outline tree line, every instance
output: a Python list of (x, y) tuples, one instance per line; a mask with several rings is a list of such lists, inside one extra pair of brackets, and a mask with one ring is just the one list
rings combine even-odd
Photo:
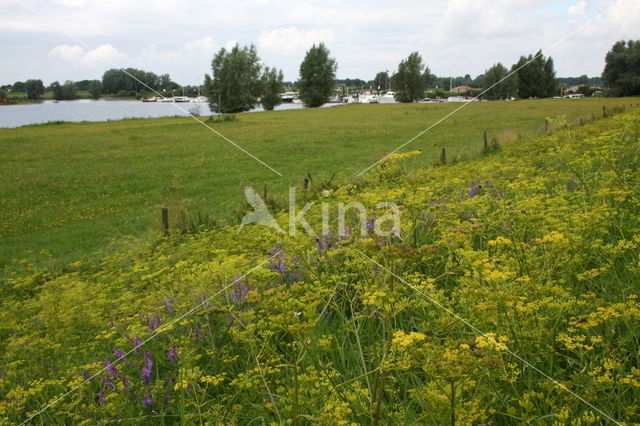
[[(418, 52), (414, 52), (400, 62), (396, 71), (390, 76), (388, 71), (378, 72), (368, 85), (375, 90), (394, 90), (397, 102), (413, 102), (424, 97), (428, 87), (445, 88), (455, 86), (478, 87), (482, 92), (485, 99), (541, 98), (559, 95), (560, 83), (569, 84), (577, 83), (580, 92), (586, 95), (594, 93), (592, 86), (603, 82), (610, 96), (625, 96), (640, 95), (640, 41), (617, 41), (605, 57), (606, 65), (601, 78), (589, 78), (585, 75), (575, 78), (557, 79), (553, 59), (539, 51), (534, 55), (523, 56), (509, 68), (498, 62), (473, 80), (468, 74), (463, 77), (438, 77), (431, 73)], [(231, 49), (222, 48), (215, 54), (211, 64), (212, 73), (205, 75), (204, 87), (211, 109), (222, 113), (246, 111), (253, 108), (259, 103), (268, 111), (281, 103), (281, 94), (284, 90), (282, 70), (268, 67), (261, 63), (254, 45), (241, 47), (237, 44)], [(28, 99), (39, 99), (48, 91), (53, 92), (54, 99), (75, 99), (78, 91), (87, 91), (94, 99), (104, 94), (133, 97), (154, 92), (170, 95), (182, 87), (171, 80), (170, 76), (132, 68), (107, 70), (100, 80), (67, 81), (62, 84), (55, 80), (48, 88), (37, 78), (0, 87), (0, 98), (6, 97), (6, 90), (25, 94)], [(305, 105), (312, 107), (323, 105), (333, 96), (337, 85), (363, 87), (368, 83), (360, 79), (336, 80), (337, 63), (323, 42), (308, 49), (300, 66), (298, 82), (293, 83)]]

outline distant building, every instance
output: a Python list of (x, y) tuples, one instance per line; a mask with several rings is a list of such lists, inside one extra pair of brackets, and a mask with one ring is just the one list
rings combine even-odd
[(478, 91), (482, 89), (480, 89), (471, 87), (471, 86), (464, 85), (462, 86), (453, 87), (451, 90), (451, 92), (462, 94), (472, 91)]

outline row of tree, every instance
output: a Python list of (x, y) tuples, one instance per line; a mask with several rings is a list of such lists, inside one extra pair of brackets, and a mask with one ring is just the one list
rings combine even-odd
[(152, 72), (131, 68), (124, 69), (109, 69), (103, 74), (102, 81), (102, 93), (107, 94), (116, 94), (124, 96), (133, 96), (142, 93), (147, 93), (156, 92), (161, 93), (178, 89), (181, 86), (172, 81), (169, 74), (164, 74), (158, 75)]
[[(468, 74), (463, 77), (438, 77), (432, 74), (417, 51), (399, 63), (397, 72), (390, 76), (388, 71), (380, 72), (367, 84), (375, 90), (395, 90), (398, 102), (412, 102), (424, 97), (428, 86), (445, 88), (449, 85), (483, 87), (483, 97), (488, 99), (531, 98), (551, 97), (559, 94), (559, 80), (566, 84), (577, 82), (579, 92), (589, 96), (593, 91), (591, 84), (603, 81), (613, 96), (640, 95), (640, 41), (617, 42), (608, 53), (602, 79), (589, 79), (586, 75), (573, 79), (557, 79), (553, 59), (538, 51), (535, 55), (523, 56), (509, 69), (499, 62), (474, 79)], [(267, 111), (281, 103), (281, 93), (284, 89), (282, 70), (261, 65), (255, 46), (241, 48), (237, 45), (230, 49), (221, 49), (212, 59), (212, 76), (205, 75), (205, 91), (212, 109), (223, 113), (244, 111), (254, 108), (259, 101)], [(63, 85), (56, 81), (46, 88), (41, 80), (32, 79), (9, 86), (13, 92), (23, 92), (31, 99), (37, 99), (44, 95), (46, 89), (51, 90), (55, 99), (74, 99), (78, 90), (89, 91), (92, 97), (97, 98), (103, 93), (124, 96), (132, 96), (154, 92), (164, 93), (181, 88), (167, 74), (157, 75), (151, 72), (131, 68), (106, 70), (101, 80), (66, 81)], [(320, 43), (309, 50), (300, 66), (299, 79), (295, 84), (304, 105), (315, 107), (324, 104), (333, 96), (336, 85), (355, 86), (363, 87), (367, 82), (359, 79), (336, 80), (335, 75), (337, 64), (324, 44)]]
[(556, 76), (552, 57), (545, 58), (541, 50), (534, 55), (521, 56), (518, 62), (508, 69), (500, 63), (495, 64), (484, 73), (482, 97), (491, 100), (517, 98), (544, 98), (559, 95), (559, 86)]

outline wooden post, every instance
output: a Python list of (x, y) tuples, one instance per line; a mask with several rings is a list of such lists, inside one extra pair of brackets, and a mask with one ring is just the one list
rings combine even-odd
[(487, 132), (486, 130), (484, 131), (483, 140), (484, 147), (485, 153), (488, 149), (488, 139)]
[(606, 116), (606, 108), (604, 105), (602, 108), (603, 114), (603, 118), (606, 118), (607, 114)]
[(446, 165), (446, 149), (443, 147), (441, 151), (440, 158), (440, 162), (442, 165)]
[(169, 215), (168, 208), (164, 207), (163, 206), (161, 210), (162, 222), (162, 231), (164, 235), (168, 235), (169, 229)]

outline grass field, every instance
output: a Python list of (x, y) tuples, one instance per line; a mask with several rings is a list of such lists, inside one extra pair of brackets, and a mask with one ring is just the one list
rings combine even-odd
[[(327, 179), (336, 172), (338, 182), (348, 179), (461, 104), (393, 105), (355, 105), (312, 110), (243, 114), (234, 122), (212, 124), (215, 128), (283, 174), (281, 178), (192, 120), (183, 118), (139, 119), (100, 123), (56, 124), (27, 126), (15, 129), (0, 129), (0, 208), (2, 215), (0, 226), (0, 265), (5, 266), (12, 259), (27, 259), (41, 263), (74, 260), (90, 254), (112, 240), (158, 231), (160, 205), (179, 205), (221, 218), (241, 201), (243, 185), (251, 185), (261, 189), (266, 185), (270, 193), (283, 194), (290, 183), (298, 183), (309, 173), (316, 179)], [(602, 106), (609, 108), (637, 101), (633, 99), (584, 99), (473, 103), (409, 145), (406, 149), (423, 149), (424, 155), (407, 163), (409, 169), (430, 165), (437, 161), (441, 147), (446, 147), (449, 161), (459, 156), (472, 157), (480, 153), (484, 131), (504, 143), (538, 135), (544, 130), (545, 117), (564, 115), (573, 122), (602, 116)]]
[[(423, 152), (409, 152), (391, 159), (355, 185), (340, 181), (331, 192), (312, 184), (306, 198), (317, 203), (306, 218), (317, 231), (322, 222), (319, 201), (331, 204), (360, 202), (369, 209), (364, 218), (348, 217), (345, 235), (284, 234), (260, 225), (224, 227), (192, 233), (173, 232), (123, 244), (113, 252), (58, 268), (28, 268), (2, 279), (0, 306), (0, 424), (105, 424), (480, 425), (638, 424), (640, 420), (640, 299), (640, 107), (582, 126), (557, 119), (558, 130), (542, 137), (504, 144), (500, 150), (450, 164), (404, 172), (405, 163), (428, 164), (434, 161), (436, 141), (422, 141)], [(35, 159), (24, 198), (35, 193), (37, 171), (44, 171), (40, 185), (50, 182), (51, 198), (39, 197), (62, 212), (74, 202), (73, 185), (80, 187), (89, 213), (101, 207), (101, 191), (123, 219), (136, 213), (127, 206), (164, 201), (161, 181), (168, 174), (196, 197), (228, 175), (213, 194), (230, 198), (242, 183), (270, 175), (178, 119), (24, 128), (29, 155), (13, 156), (25, 168), (29, 156)], [(301, 112), (293, 114), (244, 115), (225, 130), (238, 140), (256, 139), (250, 146), (294, 181), (307, 169), (353, 173), (391, 146), (393, 122), (406, 138), (429, 112), (428, 106), (366, 107)], [(536, 133), (540, 120), (525, 121), (532, 111), (551, 113), (548, 102), (475, 105), (475, 117), (511, 117), (509, 123)], [(452, 153), (478, 151), (477, 138), (486, 122), (471, 118), (469, 127), (458, 117), (440, 132)], [(399, 231), (383, 237), (369, 226), (389, 210), (373, 207), (380, 201), (394, 201), (403, 213)], [(308, 118), (307, 150), (289, 130), (302, 128)], [(376, 110), (383, 121), (354, 126), (337, 117), (365, 121)], [(285, 211), (275, 217), (285, 224)], [(51, 140), (52, 148), (37, 150)], [(279, 158), (274, 147), (287, 153)]]

